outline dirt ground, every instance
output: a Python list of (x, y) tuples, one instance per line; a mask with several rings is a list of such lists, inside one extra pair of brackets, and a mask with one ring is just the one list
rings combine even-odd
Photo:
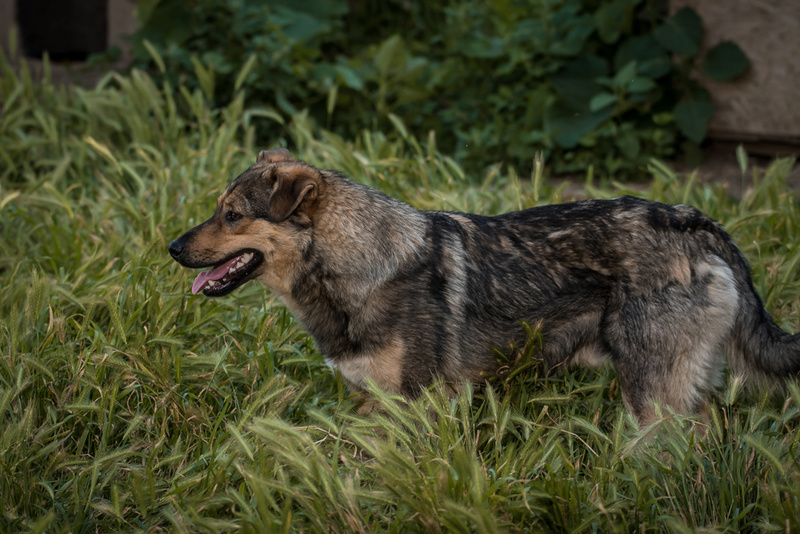
[[(669, 162), (670, 167), (683, 174), (697, 171), (699, 180), (708, 183), (723, 183), (734, 197), (741, 198), (742, 190), (752, 184), (752, 168), (766, 169), (775, 158), (800, 157), (800, 146), (769, 144), (760, 143), (750, 146), (746, 143), (742, 143), (748, 155), (748, 172), (743, 176), (736, 155), (736, 150), (740, 143), (712, 139), (703, 149), (703, 161), (698, 167), (692, 167), (679, 160)], [(795, 163), (788, 179), (787, 185), (794, 191), (800, 191), (800, 165)]]
[[(765, 170), (776, 158), (795, 158), (799, 160), (794, 165), (787, 181), (787, 187), (800, 195), (800, 146), (772, 145), (760, 143), (756, 147), (756, 153), (751, 153), (746, 143), (743, 144), (748, 155), (747, 171), (743, 174), (736, 155), (739, 143), (728, 141), (710, 140), (702, 147), (703, 157), (702, 162), (696, 166), (687, 165), (681, 157), (666, 162), (667, 166), (681, 175), (688, 176), (697, 171), (697, 180), (702, 183), (714, 183), (723, 184), (733, 198), (742, 198), (742, 192), (753, 185), (753, 169)], [(565, 184), (562, 195), (565, 200), (579, 200), (586, 199), (583, 176), (550, 177), (550, 182), (558, 186)], [(627, 189), (644, 192), (650, 184), (645, 181), (623, 182)]]

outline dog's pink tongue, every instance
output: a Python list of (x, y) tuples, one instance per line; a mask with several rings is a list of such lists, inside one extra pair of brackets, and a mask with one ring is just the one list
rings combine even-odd
[(240, 258), (238, 256), (226, 262), (207, 271), (199, 273), (194, 282), (192, 288), (192, 295), (196, 294), (202, 290), (206, 283), (212, 280), (218, 280), (222, 278), (227, 274), (229, 270)]

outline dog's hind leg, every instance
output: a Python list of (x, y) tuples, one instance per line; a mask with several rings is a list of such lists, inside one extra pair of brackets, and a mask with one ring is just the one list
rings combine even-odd
[(660, 287), (621, 291), (616, 295), (607, 315), (603, 333), (619, 373), (624, 402), (642, 426), (652, 422), (657, 418), (653, 402), (681, 413), (697, 413), (705, 410), (708, 396), (720, 383), (724, 366), (723, 347), (732, 327), (738, 306), (738, 297), (731, 269), (715, 255), (695, 264), (690, 277), (685, 283), (673, 282)]
[(539, 355), (547, 373), (552, 374), (563, 371), (573, 364), (584, 365), (590, 367), (598, 367), (604, 363), (606, 359), (607, 352), (599, 335), (599, 327), (602, 316), (602, 310), (598, 305), (595, 310), (588, 307), (583, 313), (577, 313), (569, 317), (561, 317), (549, 324), (545, 322), (542, 331), (543, 348)]

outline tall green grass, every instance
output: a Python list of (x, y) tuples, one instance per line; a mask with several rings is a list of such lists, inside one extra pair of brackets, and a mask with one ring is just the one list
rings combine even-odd
[[(776, 396), (746, 391), (736, 379), (728, 382), (713, 406), (710, 426), (668, 412), (649, 438), (640, 433), (622, 406), (615, 372), (578, 370), (560, 377), (541, 377), (532, 359), (536, 343), (516, 355), (507, 371), (484, 387), (466, 387), (454, 396), (438, 385), (412, 404), (376, 391), (382, 409), (365, 416), (286, 310), (255, 283), (222, 300), (189, 295), (191, 276), (165, 254), (166, 243), (210, 214), (216, 194), (266, 146), (289, 142), (299, 156), (318, 166), (333, 168), (420, 207), (493, 213), (561, 200), (564, 190), (552, 187), (539, 170), (530, 176), (497, 167), (479, 176), (436, 151), (435, 134), (422, 141), (409, 136), (398, 119), (394, 133), (367, 132), (349, 141), (313, 128), (302, 114), (290, 124), (275, 123), (275, 139), (254, 140), (253, 121), (275, 119), (234, 99), (225, 109), (210, 110), (201, 94), (155, 85), (146, 74), (110, 75), (93, 90), (59, 87), (22, 67), (17, 72), (2, 58), (0, 136), (0, 460), (0, 529), (9, 532), (225, 531), (266, 532), (468, 531), (473, 532), (800, 531), (800, 390), (795, 384)], [(742, 175), (750, 186), (742, 199), (731, 198), (721, 186), (697, 184), (654, 162), (652, 184), (643, 194), (650, 199), (692, 204), (725, 223), (752, 264), (755, 283), (770, 310), (787, 330), (797, 330), (800, 215), (785, 181), (793, 161), (786, 160)], [(592, 197), (610, 197), (626, 192), (621, 184), (594, 184), (589, 177), (582, 186)]]

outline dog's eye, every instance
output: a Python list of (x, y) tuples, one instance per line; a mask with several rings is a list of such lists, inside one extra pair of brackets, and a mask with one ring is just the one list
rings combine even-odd
[(232, 222), (241, 219), (242, 215), (237, 212), (233, 211), (228, 211), (226, 215), (227, 220)]

